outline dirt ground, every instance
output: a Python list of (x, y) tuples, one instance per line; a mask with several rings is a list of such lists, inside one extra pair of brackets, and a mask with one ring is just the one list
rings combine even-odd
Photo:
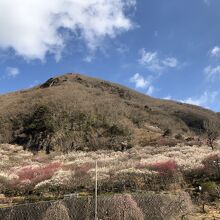
[(220, 203), (216, 204), (215, 204), (211, 206), (206, 205), (205, 207), (206, 213), (204, 213), (202, 212), (202, 208), (197, 210), (196, 211), (196, 212), (188, 216), (188, 219), (191, 220), (220, 220)]

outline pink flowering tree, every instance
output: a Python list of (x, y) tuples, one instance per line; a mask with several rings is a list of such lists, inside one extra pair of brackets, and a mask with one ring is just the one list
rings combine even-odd
[(12, 179), (10, 183), (10, 185), (16, 188), (16, 187), (23, 188), (28, 188), (31, 186), (33, 186), (40, 182), (44, 181), (51, 178), (54, 174), (61, 166), (61, 164), (57, 162), (56, 162), (42, 166), (34, 166), (30, 165), (26, 166), (16, 169), (11, 169), (10, 173), (18, 177), (13, 179)]
[(139, 164), (135, 167), (139, 169), (144, 169), (146, 168), (157, 172), (162, 175), (174, 174), (177, 170), (177, 164), (175, 160), (167, 160), (169, 161), (160, 162)]

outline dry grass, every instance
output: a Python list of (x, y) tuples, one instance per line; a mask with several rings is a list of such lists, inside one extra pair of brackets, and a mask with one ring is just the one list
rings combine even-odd
[[(205, 130), (203, 124), (205, 120), (209, 120), (219, 122), (219, 117), (217, 113), (194, 106), (178, 103), (172, 101), (155, 99), (116, 84), (76, 74), (68, 74), (53, 79), (42, 86), (27, 90), (0, 96), (0, 118), (1, 122), (0, 133), (0, 143), (14, 143), (19, 144), (33, 150), (52, 148), (57, 151), (88, 150), (110, 149), (119, 148), (124, 141), (131, 145), (139, 144), (144, 147), (151, 141), (161, 136), (165, 129), (170, 129), (174, 134), (183, 134), (190, 136), (197, 134), (204, 134)], [(36, 124), (31, 123), (36, 116), (44, 122), (48, 122), (44, 126), (38, 127), (36, 132)], [(39, 107), (47, 108), (47, 114), (43, 115), (38, 115), (36, 111)], [(112, 126), (116, 126), (120, 132), (111, 136), (109, 132)], [(53, 86), (49, 86), (53, 80)]]

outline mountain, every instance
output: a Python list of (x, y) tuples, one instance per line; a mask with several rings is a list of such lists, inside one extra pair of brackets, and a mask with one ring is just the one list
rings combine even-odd
[(9, 143), (22, 145), (26, 149), (34, 151), (43, 150), (49, 152), (52, 150), (66, 152), (74, 150), (89, 150), (108, 149), (121, 150), (138, 145), (144, 146), (161, 137), (167, 135), (178, 137), (204, 136), (207, 132), (205, 122), (215, 123), (220, 128), (220, 118), (218, 113), (200, 107), (167, 100), (156, 99), (145, 95), (120, 85), (102, 80), (88, 77), (83, 75), (70, 73), (52, 78), (40, 85), (30, 89), (7, 94), (0, 96), (0, 143)]

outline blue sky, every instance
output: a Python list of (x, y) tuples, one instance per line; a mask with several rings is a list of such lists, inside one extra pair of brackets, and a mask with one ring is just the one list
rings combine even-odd
[(0, 0), (0, 94), (21, 89), (25, 89), (43, 82), (49, 78), (60, 74), (72, 72), (81, 73), (90, 76), (100, 78), (119, 83), (154, 97), (177, 100), (210, 108), (216, 111), (220, 111), (220, 50), (220, 31), (219, 27), (220, 15), (220, 0), (214, 0), (127, 0), (55, 0), (51, 1), (35, 0)]

